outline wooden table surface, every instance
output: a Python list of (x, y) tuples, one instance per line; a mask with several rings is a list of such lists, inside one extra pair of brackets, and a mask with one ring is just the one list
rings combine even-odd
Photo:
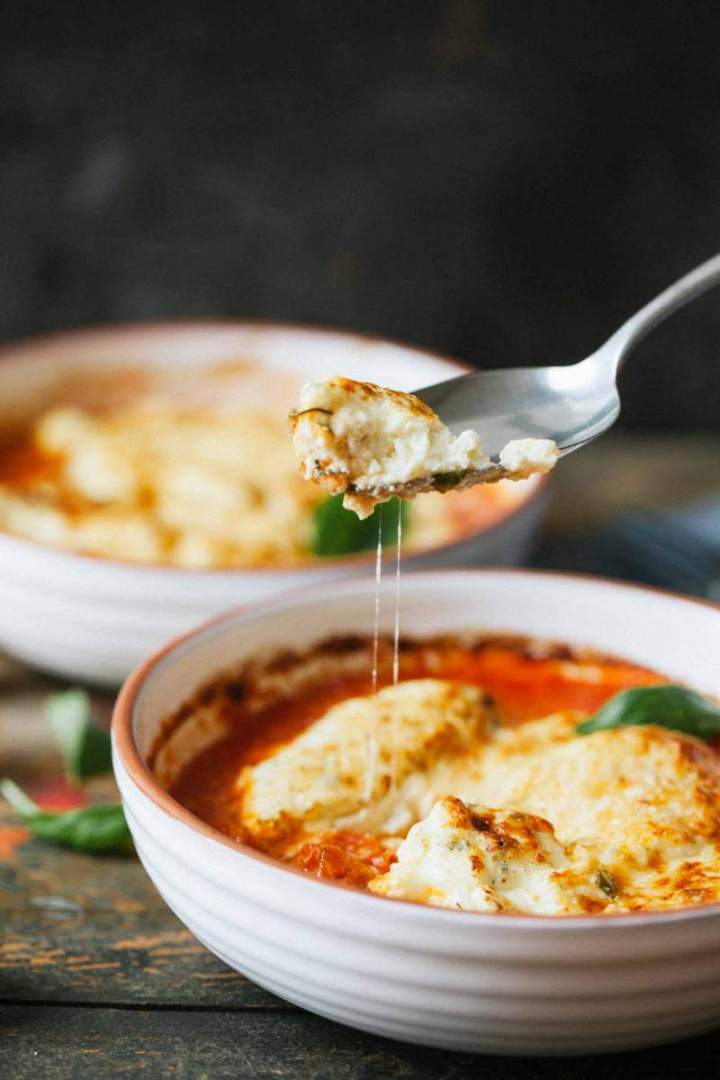
[[(409, 1046), (349, 1030), (288, 1005), (232, 971), (198, 944), (167, 908), (133, 857), (88, 857), (29, 839), (0, 801), (0, 1078), (71, 1078), (81, 1080), (141, 1073), (148, 1077), (344, 1078), (452, 1078), (477, 1076), (490, 1080), (522, 1080), (634, 1078), (720, 1076), (720, 1032), (665, 1048), (615, 1056), (558, 1060), (477, 1057)], [(549, 528), (562, 529), (602, 519), (628, 507), (667, 505), (716, 491), (720, 469), (720, 439), (662, 441), (620, 437), (575, 456), (558, 472), (556, 497)], [(57, 773), (59, 764), (42, 716), (42, 700), (61, 683), (0, 660), (0, 771), (22, 783)], [(111, 698), (95, 697), (99, 708), (109, 713)]]

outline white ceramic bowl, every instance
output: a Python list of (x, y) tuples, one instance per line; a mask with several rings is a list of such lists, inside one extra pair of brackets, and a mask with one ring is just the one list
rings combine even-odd
[[(0, 647), (28, 662), (66, 676), (116, 686), (142, 658), (172, 636), (225, 609), (301, 584), (366, 572), (372, 557), (327, 559), (292, 568), (212, 571), (149, 567), (68, 554), (0, 533)], [(467, 370), (457, 363), (411, 348), (363, 336), (298, 327), (243, 323), (182, 323), (106, 328), (35, 339), (0, 349), (0, 422), (30, 415), (57, 398), (69, 372), (86, 371), (90, 381), (112, 368), (168, 364), (187, 369), (250, 360), (267, 370), (267, 396), (280, 410), (293, 402), (284, 398), (288, 385), (340, 373), (409, 390), (454, 376)], [(466, 533), (454, 543), (408, 556), (405, 565), (515, 564), (523, 560), (542, 514), (547, 485), (531, 480), (524, 493), (496, 524)]]
[[(266, 647), (308, 645), (331, 634), (371, 632), (375, 583), (359, 579), (305, 590), (228, 614), (171, 645), (144, 664), (127, 682), (118, 701), (113, 728), (116, 776), (140, 858), (166, 901), (201, 942), (233, 967), (280, 996), (329, 1018), (382, 1035), (446, 1048), (513, 1054), (587, 1053), (642, 1046), (699, 1032), (720, 1023), (720, 903), (663, 913), (563, 918), (462, 913), (380, 898), (349, 887), (323, 882), (234, 843), (193, 817), (160, 788), (144, 762), (163, 721), (211, 676)], [(709, 693), (720, 694), (720, 610), (712, 605), (608, 581), (524, 571), (459, 570), (405, 575), (402, 585), (403, 632), (419, 635), (466, 629), (509, 632), (556, 639), (621, 655)], [(392, 616), (393, 581), (384, 586), (387, 630)]]

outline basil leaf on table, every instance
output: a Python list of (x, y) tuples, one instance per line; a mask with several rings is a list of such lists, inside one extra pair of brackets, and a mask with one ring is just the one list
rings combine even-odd
[(720, 737), (720, 708), (694, 691), (681, 686), (662, 684), (631, 689), (616, 694), (592, 717), (578, 725), (576, 729), (577, 734), (582, 735), (629, 725), (657, 725), (680, 731), (707, 740)]
[(111, 771), (112, 765), (110, 735), (92, 723), (90, 700), (86, 692), (77, 688), (48, 696), (45, 707), (46, 718), (61, 751), (65, 773), (70, 782), (77, 783), (86, 777)]
[(396, 498), (378, 506), (370, 517), (360, 520), (354, 512), (346, 510), (342, 505), (343, 495), (336, 495), (328, 498), (315, 509), (312, 520), (311, 550), (314, 555), (322, 557), (345, 555), (375, 549), (378, 537), (378, 521), (382, 522), (382, 546), (393, 546), (396, 542), (399, 517), (404, 529), (409, 521), (408, 503)]
[(51, 842), (69, 847), (77, 851), (92, 853), (129, 852), (132, 848), (131, 838), (121, 804), (102, 804), (61, 812), (44, 811), (33, 802), (12, 780), (0, 780), (0, 792), (16, 811), (22, 821), (34, 835)]

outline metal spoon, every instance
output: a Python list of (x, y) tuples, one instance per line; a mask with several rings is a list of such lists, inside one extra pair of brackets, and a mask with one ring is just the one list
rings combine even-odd
[(496, 462), (501, 449), (511, 440), (530, 437), (553, 439), (562, 455), (575, 451), (605, 432), (620, 414), (620, 401), (616, 381), (621, 364), (629, 353), (650, 330), (681, 307), (720, 282), (720, 255), (716, 255), (676, 281), (629, 319), (595, 352), (580, 362), (573, 365), (484, 371), (466, 375), (415, 391), (416, 395), (429, 405), (455, 434), (469, 427), (478, 431), (487, 454)]
[(594, 353), (574, 365), (483, 371), (463, 376), (414, 391), (417, 396), (432, 408), (454, 435), (469, 428), (477, 431), (491, 463), (482, 469), (449, 474), (433, 474), (360, 493), (381, 501), (393, 495), (409, 498), (422, 492), (463, 488), (512, 477), (499, 463), (499, 453), (511, 440), (530, 438), (553, 439), (562, 456), (581, 448), (607, 430), (619, 416), (620, 402), (616, 379), (621, 365), (627, 355), (649, 331), (675, 311), (720, 282), (720, 255), (716, 255), (673, 283), (627, 321)]

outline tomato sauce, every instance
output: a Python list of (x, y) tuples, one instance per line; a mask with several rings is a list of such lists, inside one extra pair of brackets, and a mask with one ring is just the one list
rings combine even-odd
[(44, 482), (57, 480), (60, 467), (60, 458), (43, 452), (29, 439), (24, 438), (0, 445), (0, 482), (21, 491), (32, 490)]
[[(665, 681), (652, 672), (621, 660), (580, 656), (561, 646), (549, 647), (546, 655), (526, 642), (498, 639), (466, 645), (450, 642), (404, 643), (400, 659), (400, 681), (426, 677), (440, 678), (481, 686), (495, 699), (503, 724), (517, 724), (555, 711), (573, 709), (590, 715), (616, 693), (629, 688)], [(369, 674), (337, 677), (294, 697), (253, 713), (244, 706), (242, 695), (235, 694), (230, 707), (231, 733), (197, 755), (182, 771), (170, 791), (176, 799), (197, 816), (233, 839), (245, 841), (241, 824), (241, 796), (236, 787), (241, 769), (270, 757), (340, 701), (373, 692)], [(375, 837), (348, 832), (323, 833), (301, 844), (292, 856), (292, 863), (317, 876), (362, 886), (376, 874), (385, 872), (395, 856)], [(379, 686), (388, 685), (390, 664), (385, 654)]]

